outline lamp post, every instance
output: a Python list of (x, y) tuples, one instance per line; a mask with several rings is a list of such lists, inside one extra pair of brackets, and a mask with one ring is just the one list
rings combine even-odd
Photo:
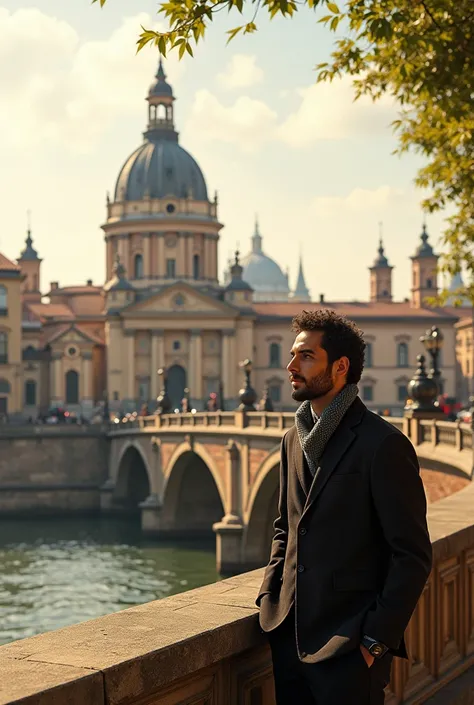
[(157, 373), (160, 378), (161, 382), (161, 390), (160, 394), (157, 399), (157, 414), (163, 414), (170, 413), (171, 409), (171, 401), (167, 393), (167, 376), (165, 368), (160, 368)]
[(411, 403), (405, 409), (409, 411), (422, 412), (431, 414), (438, 411), (435, 405), (437, 394), (437, 388), (436, 381), (431, 377), (426, 374), (425, 365), (425, 355), (417, 355), (417, 370), (408, 385), (408, 393)]
[(437, 326), (432, 326), (424, 335), (420, 337), (420, 342), (422, 342), (431, 359), (431, 369), (428, 376), (433, 379), (437, 386), (437, 393), (438, 395), (442, 393), (441, 373), (439, 367), (439, 357), (444, 341), (444, 336)]
[(103, 420), (106, 424), (110, 423), (110, 411), (108, 397), (107, 390), (104, 390), (103, 395), (103, 401), (104, 399), (102, 414)]
[(257, 393), (252, 387), (250, 378), (252, 367), (252, 362), (249, 358), (239, 363), (239, 367), (245, 372), (245, 386), (239, 392), (239, 397), (240, 401), (239, 410), (244, 411), (255, 411), (255, 403), (257, 399)]

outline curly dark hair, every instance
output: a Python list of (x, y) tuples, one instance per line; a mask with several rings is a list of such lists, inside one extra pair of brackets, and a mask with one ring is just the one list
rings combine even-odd
[(304, 310), (292, 319), (292, 330), (297, 334), (303, 331), (319, 331), (323, 333), (321, 345), (328, 355), (328, 365), (344, 356), (348, 358), (350, 365), (346, 380), (348, 384), (353, 383), (357, 384), (360, 380), (363, 371), (366, 345), (363, 338), (363, 333), (354, 322), (339, 314), (334, 311), (325, 309), (309, 311)]

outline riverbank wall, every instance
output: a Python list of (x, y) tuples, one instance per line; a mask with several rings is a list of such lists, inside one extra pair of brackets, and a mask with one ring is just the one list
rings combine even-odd
[(12, 425), (0, 428), (0, 517), (28, 515), (54, 515), (95, 513), (100, 511), (100, 487), (108, 477), (108, 444), (105, 427), (99, 426), (28, 426), (16, 427)]

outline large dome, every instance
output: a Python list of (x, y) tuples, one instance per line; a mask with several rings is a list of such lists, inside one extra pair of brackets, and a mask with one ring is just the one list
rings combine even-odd
[(115, 191), (115, 201), (139, 201), (147, 198), (156, 199), (163, 199), (167, 197), (186, 198), (196, 201), (208, 201), (206, 183), (200, 168), (192, 156), (178, 144), (178, 133), (174, 130), (174, 98), (171, 87), (167, 82), (161, 59), (160, 60), (157, 73), (147, 96), (148, 108), (148, 126), (144, 134), (145, 142), (127, 159), (118, 176)]
[(147, 197), (161, 199), (171, 195), (180, 198), (188, 197), (200, 201), (207, 201), (207, 190), (204, 177), (197, 163), (191, 155), (176, 142), (168, 139), (149, 139), (135, 151), (127, 160), (121, 170), (115, 187), (115, 201), (129, 201), (141, 200)]

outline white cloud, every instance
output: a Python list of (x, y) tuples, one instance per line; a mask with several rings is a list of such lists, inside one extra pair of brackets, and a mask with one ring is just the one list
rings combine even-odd
[(231, 59), (225, 70), (217, 75), (219, 83), (224, 87), (228, 89), (242, 88), (249, 87), (262, 82), (264, 77), (264, 72), (256, 63), (256, 55), (235, 54)]
[(402, 205), (406, 200), (406, 196), (402, 189), (397, 189), (387, 185), (383, 185), (373, 190), (358, 187), (352, 190), (348, 195), (339, 197), (323, 196), (314, 198), (310, 206), (311, 213), (315, 217), (324, 217), (324, 218), (336, 216), (346, 218), (357, 213), (359, 215), (363, 213), (382, 214), (385, 208)]
[(319, 140), (337, 140), (351, 138), (365, 138), (391, 134), (390, 123), (396, 116), (396, 109), (390, 97), (385, 96), (375, 103), (365, 96), (354, 102), (354, 91), (349, 76), (329, 83), (315, 84), (297, 91), (301, 99), (299, 107), (278, 128), (278, 138), (294, 147), (301, 147), (313, 144)]
[[(135, 55), (135, 41), (140, 25), (154, 26), (150, 16), (144, 13), (124, 19), (121, 26), (103, 40), (82, 41), (73, 27), (36, 9), (21, 9), (12, 13), (0, 8), (0, 84), (2, 88), (2, 100), (0, 106), (0, 144), (31, 148), (35, 145), (57, 143), (64, 145), (73, 150), (90, 151), (117, 117), (144, 112), (143, 95), (146, 88), (142, 79), (152, 75), (157, 62), (157, 54), (149, 49)], [(182, 67), (172, 58), (167, 64), (167, 70), (173, 78)]]
[(229, 143), (236, 143), (243, 149), (248, 151), (270, 138), (273, 133), (277, 120), (277, 114), (262, 101), (253, 99), (247, 96), (241, 96), (230, 106), (223, 105), (210, 91), (203, 89), (196, 93), (192, 106), (189, 118), (189, 132), (207, 140), (216, 140)]

